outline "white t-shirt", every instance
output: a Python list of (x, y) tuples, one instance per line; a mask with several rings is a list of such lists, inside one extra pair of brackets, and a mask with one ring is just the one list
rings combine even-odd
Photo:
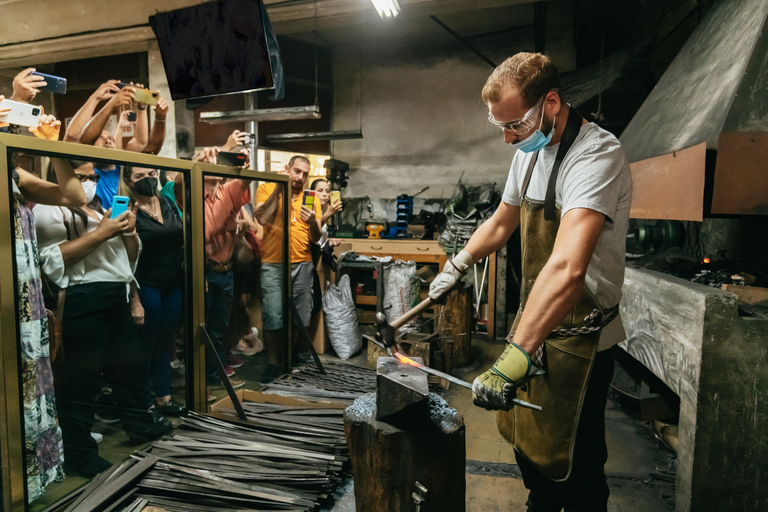
[[(68, 241), (67, 230), (63, 221), (63, 214), (68, 218), (70, 239), (76, 239), (75, 226), (76, 221), (79, 234), (84, 234), (82, 218), (74, 217), (69, 209), (56, 206), (36, 205), (33, 209), (37, 235), (41, 266), (47, 277), (62, 289), (74, 285), (98, 282), (115, 282), (126, 283), (127, 288), (134, 279), (135, 266), (138, 260), (131, 266), (122, 236), (118, 235), (101, 244), (92, 252), (84, 258), (66, 268), (58, 245)], [(94, 231), (100, 222), (88, 217), (87, 232)], [(141, 242), (139, 238), (139, 255), (141, 252)], [(99, 218), (103, 217), (97, 212)]]
[[(587, 270), (586, 285), (605, 310), (619, 303), (624, 276), (626, 237), (632, 193), (632, 180), (628, 160), (616, 136), (592, 123), (581, 125), (579, 133), (573, 145), (563, 160), (556, 183), (556, 204), (561, 210), (561, 217), (574, 208), (587, 208), (605, 214), (606, 221)], [(559, 144), (555, 144), (541, 149), (530, 180), (526, 195), (527, 199), (536, 202), (543, 202)], [(521, 206), (520, 189), (533, 154), (519, 151), (514, 155), (502, 200), (513, 206)], [(604, 350), (623, 340), (624, 334), (619, 318), (602, 330), (598, 350)]]

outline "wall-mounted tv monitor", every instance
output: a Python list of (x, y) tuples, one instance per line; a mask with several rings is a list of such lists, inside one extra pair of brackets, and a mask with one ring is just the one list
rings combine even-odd
[(150, 16), (150, 23), (157, 38), (173, 100), (228, 94), (273, 88), (273, 81), (262, 13), (262, 0), (220, 0)]

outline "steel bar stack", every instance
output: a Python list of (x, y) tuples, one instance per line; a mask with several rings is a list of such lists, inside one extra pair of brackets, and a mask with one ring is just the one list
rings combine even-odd
[(376, 372), (372, 369), (344, 364), (325, 362), (325, 368), (328, 374), (321, 374), (315, 364), (308, 364), (295, 368), (291, 374), (282, 376), (261, 390), (266, 393), (275, 393), (285, 396), (298, 397), (307, 400), (330, 400), (351, 404), (357, 397), (376, 390)]
[(157, 459), (155, 466), (138, 485), (137, 498), (147, 499), (147, 504), (169, 511), (229, 510), (248, 511), (270, 510), (313, 511), (328, 503), (341, 479), (348, 458), (341, 410), (325, 409), (308, 409), (267, 404), (245, 403), (249, 423), (233, 423), (197, 414), (191, 413), (173, 435), (153, 443), (149, 450), (138, 455)]

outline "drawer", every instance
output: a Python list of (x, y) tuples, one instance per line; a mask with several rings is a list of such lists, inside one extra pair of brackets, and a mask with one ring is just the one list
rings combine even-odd
[(356, 252), (365, 254), (370, 253), (376, 253), (385, 255), (401, 253), (399, 242), (387, 240), (367, 240), (365, 241), (354, 241), (354, 251)]

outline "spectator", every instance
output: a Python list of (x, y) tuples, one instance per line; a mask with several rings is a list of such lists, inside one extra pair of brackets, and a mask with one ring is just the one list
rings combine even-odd
[[(287, 285), (283, 280), (282, 264), (283, 260), (282, 245), (283, 236), (291, 235), (289, 240), (292, 283), (291, 298), (298, 312), (298, 320), (305, 326), (310, 325), (313, 299), (312, 295), (313, 269), (310, 245), (320, 240), (321, 236), (319, 208), (313, 211), (302, 204), (304, 187), (310, 171), (310, 163), (306, 157), (298, 155), (292, 157), (281, 173), (287, 175), (290, 180), (291, 195), (289, 219), (291, 223), (291, 229), (287, 230), (283, 223), (281, 187), (273, 183), (263, 183), (257, 190), (254, 216), (264, 230), (261, 282), (262, 288), (262, 311), (264, 339), (268, 358), (268, 366), (261, 380), (265, 383), (274, 380), (280, 373), (277, 357), (278, 341), (285, 339), (283, 331), (283, 287)], [(294, 347), (298, 338), (298, 329), (294, 329)]]
[(34, 68), (27, 68), (15, 76), (13, 82), (13, 95), (8, 99), (15, 101), (25, 103), (30, 103), (35, 97), (40, 90), (38, 89), (47, 85), (43, 76), (31, 74), (37, 70)]
[[(28, 450), (26, 458), (27, 494), (29, 502), (39, 498), (49, 484), (64, 479), (62, 467), (64, 459), (61, 432), (56, 411), (56, 402), (51, 368), (49, 326), (44, 306), (34, 217), (29, 202), (68, 207), (78, 207), (86, 203), (85, 192), (72, 168), (66, 161), (53, 158), (50, 162), (57, 177), (58, 185), (44, 181), (15, 165), (12, 171), (13, 204), (16, 247), (16, 287), (19, 316), (21, 373), (24, 420), (25, 444)], [(61, 123), (52, 116), (43, 115), (38, 126), (30, 129), (37, 138), (57, 140)], [(8, 112), (4, 110), (0, 112), (0, 121)]]
[[(172, 398), (170, 391), (170, 351), (182, 308), (183, 256), (184, 233), (180, 213), (171, 199), (159, 193), (157, 170), (125, 166), (119, 193), (131, 198), (133, 205), (137, 205), (136, 228), (143, 245), (143, 250), (139, 258), (135, 274), (139, 285), (138, 292), (132, 296), (132, 315), (137, 325), (142, 326), (141, 334), (147, 356), (147, 367), (144, 394), (146, 406), (166, 415), (179, 416), (185, 413), (185, 406)], [(154, 390), (155, 400), (150, 396)]]
[[(250, 201), (250, 192), (249, 181), (236, 179), (223, 183), (222, 178), (214, 176), (205, 176), (204, 182), (205, 206), (205, 277), (206, 281), (205, 312), (207, 331), (214, 345), (216, 354), (225, 366), (225, 371), (233, 387), (242, 387), (245, 382), (241, 379), (233, 379), (234, 369), (228, 364), (224, 346), (229, 321), (234, 289), (232, 263), (236, 234), (237, 216), (242, 206)], [(221, 377), (209, 356), (206, 361), (209, 388), (220, 387)], [(207, 147), (195, 159), (207, 163), (215, 163), (219, 148), (215, 147)], [(216, 400), (209, 390), (208, 401)]]
[(112, 465), (98, 455), (98, 448), (90, 433), (94, 418), (94, 401), (100, 389), (101, 374), (110, 380), (124, 430), (132, 442), (139, 443), (155, 439), (172, 431), (172, 425), (155, 411), (148, 411), (143, 400), (142, 385), (135, 376), (143, 374), (146, 362), (136, 327), (132, 320), (129, 302), (130, 285), (141, 248), (141, 243), (135, 231), (135, 212), (130, 210), (115, 218), (111, 218), (111, 209), (104, 212), (99, 203), (94, 201), (96, 185), (100, 178), (89, 165), (80, 165), (74, 171), (85, 189), (88, 206), (64, 208), (37, 204), (34, 209), (42, 269), (50, 280), (67, 293), (62, 317), (63, 361), (55, 365), (56, 395), (65, 455), (65, 469), (68, 473), (92, 477)]
[(312, 181), (311, 190), (315, 191), (321, 213), (322, 238), (317, 242), (321, 249), (327, 246), (333, 247), (339, 245), (340, 241), (337, 239), (328, 239), (327, 222), (329, 218), (343, 209), (341, 201), (333, 202), (330, 201), (330, 188), (327, 180), (320, 178)]

